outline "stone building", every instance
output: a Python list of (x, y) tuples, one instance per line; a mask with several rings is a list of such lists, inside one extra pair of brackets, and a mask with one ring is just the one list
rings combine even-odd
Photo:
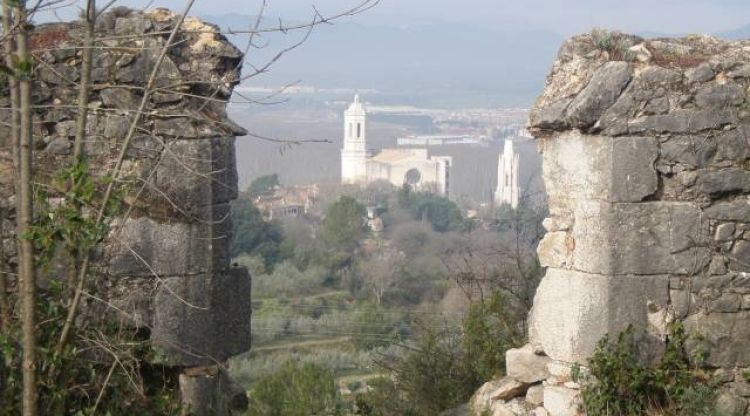
[(499, 156), (497, 187), (494, 200), (496, 205), (499, 206), (504, 204), (509, 205), (514, 209), (518, 207), (520, 195), (519, 180), (520, 165), (519, 158), (519, 154), (514, 151), (513, 141), (505, 138), (504, 150)]
[(365, 184), (380, 180), (385, 180), (398, 187), (407, 184), (418, 190), (431, 191), (444, 196), (450, 196), (450, 174), (452, 158), (447, 156), (431, 156), (426, 148), (390, 148), (370, 153), (367, 148), (367, 113), (364, 105), (360, 100), (360, 96), (356, 95), (354, 101), (344, 113), (344, 134), (343, 147), (341, 151), (341, 179), (343, 184)]
[(255, 205), (261, 212), (266, 220), (271, 220), (289, 217), (301, 217), (307, 215), (316, 204), (318, 189), (317, 185), (311, 185), (309, 186), (299, 186), (275, 187), (270, 195), (266, 195), (258, 197), (254, 200)]

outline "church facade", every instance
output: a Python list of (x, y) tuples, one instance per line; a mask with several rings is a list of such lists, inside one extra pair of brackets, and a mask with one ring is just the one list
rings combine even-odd
[(518, 208), (520, 198), (519, 175), (519, 154), (515, 152), (512, 140), (506, 139), (504, 145), (503, 152), (499, 155), (497, 187), (495, 193), (495, 204), (498, 206), (505, 204), (509, 205), (514, 209)]
[(414, 189), (433, 192), (440, 195), (450, 196), (450, 173), (452, 158), (448, 156), (430, 156), (427, 148), (389, 148), (370, 153), (367, 149), (367, 113), (364, 105), (357, 94), (354, 101), (344, 113), (344, 134), (343, 147), (341, 151), (341, 180), (343, 184), (359, 184), (364, 185), (379, 180), (385, 180), (398, 187), (408, 184)]

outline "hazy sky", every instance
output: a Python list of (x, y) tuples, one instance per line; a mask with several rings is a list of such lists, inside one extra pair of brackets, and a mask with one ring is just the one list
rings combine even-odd
[[(376, 8), (356, 18), (358, 23), (407, 25), (411, 23), (435, 22), (473, 24), (497, 30), (546, 29), (565, 35), (587, 31), (596, 26), (627, 31), (644, 31), (668, 33), (708, 33), (734, 29), (750, 23), (750, 0), (514, 0), (382, 0)], [(269, 4), (269, 14), (290, 19), (299, 19), (309, 15), (312, 4), (316, 5), (321, 11), (330, 13), (353, 6), (359, 0), (267, 0)], [(194, 11), (200, 14), (256, 14), (260, 0), (196, 0)], [(120, 4), (140, 7), (149, 4), (179, 9), (183, 7), (185, 0), (121, 0)]]

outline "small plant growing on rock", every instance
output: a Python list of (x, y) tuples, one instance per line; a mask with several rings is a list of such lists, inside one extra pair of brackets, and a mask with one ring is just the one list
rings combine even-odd
[(607, 52), (610, 61), (634, 61), (636, 58), (636, 54), (629, 49), (633, 45), (633, 41), (629, 38), (621, 35), (620, 33), (608, 31), (603, 29), (596, 28), (591, 31), (591, 38), (595, 48), (603, 52)]
[(591, 37), (595, 47), (602, 51), (608, 51), (614, 47), (615, 41), (613, 33), (604, 29), (596, 28), (591, 31)]

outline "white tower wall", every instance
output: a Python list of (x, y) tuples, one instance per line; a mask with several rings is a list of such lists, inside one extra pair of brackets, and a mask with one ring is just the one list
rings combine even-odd
[(344, 113), (344, 134), (343, 147), (341, 153), (341, 176), (343, 184), (365, 183), (367, 179), (367, 175), (366, 124), (366, 112), (363, 104), (360, 102), (359, 95), (355, 95), (354, 101)]
[(498, 184), (495, 193), (495, 201), (496, 205), (509, 204), (514, 210), (518, 207), (520, 195), (519, 178), (519, 155), (514, 152), (512, 140), (505, 139), (503, 154), (500, 154), (498, 168)]

